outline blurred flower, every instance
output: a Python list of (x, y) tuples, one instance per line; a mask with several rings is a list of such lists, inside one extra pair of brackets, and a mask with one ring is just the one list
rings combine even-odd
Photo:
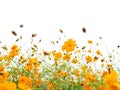
[(32, 80), (29, 78), (25, 76), (23, 76), (19, 78), (18, 83), (18, 87), (23, 90), (31, 90), (32, 84)]
[(112, 69), (110, 74), (106, 74), (104, 78), (104, 81), (106, 85), (106, 90), (120, 90), (120, 83), (118, 81), (118, 75), (116, 71), (113, 70)]
[(52, 51), (52, 55), (54, 56), (54, 60), (57, 60), (61, 58), (62, 56), (61, 52)]
[(88, 44), (92, 44), (94, 42), (92, 40), (88, 40)]
[(63, 60), (69, 61), (71, 59), (71, 55), (70, 54), (66, 54), (63, 56)]
[(64, 41), (64, 45), (62, 47), (63, 52), (65, 49), (66, 52), (70, 52), (74, 50), (77, 45), (75, 40), (71, 39), (68, 39), (65, 43)]
[(20, 51), (19, 47), (17, 45), (13, 45), (11, 48), (10, 53), (9, 51), (9, 56), (12, 57), (14, 57), (18, 55)]
[(87, 63), (88, 62), (92, 62), (92, 60), (93, 60), (91, 56), (87, 56), (85, 58)]
[(15, 83), (4, 81), (6, 82), (0, 83), (0, 90), (17, 90), (16, 85)]
[(102, 55), (101, 51), (100, 50), (96, 50), (96, 54), (98, 55)]

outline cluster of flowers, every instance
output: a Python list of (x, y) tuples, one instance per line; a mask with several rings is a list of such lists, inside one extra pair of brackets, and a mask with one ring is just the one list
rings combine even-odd
[[(22, 52), (22, 47), (21, 47), (16, 43), (12, 45), (10, 49), (5, 46), (2, 46), (0, 50), (1, 50), (0, 57), (0, 90), (120, 90), (120, 78), (119, 74), (120, 72), (113, 67), (111, 57), (112, 59), (112, 54), (110, 57), (109, 55), (109, 60), (102, 56), (102, 51), (98, 49), (96, 50), (92, 48), (93, 41), (91, 40), (87, 40), (87, 45), (86, 45), (82, 47), (78, 47), (76, 40), (75, 40), (71, 38), (64, 42), (58, 50), (46, 51), (43, 49), (39, 49), (38, 45), (34, 44), (34, 40), (31, 44), (30, 48), (26, 49), (25, 53)], [(32, 34), (32, 38), (33, 38), (37, 35), (36, 34)], [(83, 30), (84, 34), (86, 32), (84, 28)], [(60, 30), (61, 34), (62, 33), (64, 31)], [(100, 65), (98, 69), (97, 68), (98, 64)], [(17, 41), (19, 40), (18, 38)]]

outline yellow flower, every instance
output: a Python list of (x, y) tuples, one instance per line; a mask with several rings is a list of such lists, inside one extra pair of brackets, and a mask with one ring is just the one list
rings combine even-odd
[[(30, 67), (37, 70), (40, 66), (40, 64), (38, 58), (30, 58), (29, 61), (28, 66), (29, 64), (29, 68)], [(32, 66), (34, 67), (31, 67)]]
[(39, 87), (41, 85), (42, 81), (43, 80), (39, 79), (36, 81), (36, 86)]
[(74, 71), (74, 75), (78, 77), (80, 76), (78, 69), (75, 69)]
[(32, 84), (32, 80), (29, 78), (25, 76), (23, 76), (19, 78), (18, 83), (18, 87), (23, 90), (31, 90)]
[(99, 90), (106, 90), (105, 87), (101, 86), (99, 86)]
[(57, 60), (61, 58), (62, 56), (61, 52), (52, 51), (52, 55), (54, 56), (54, 60)]
[(101, 51), (100, 50), (96, 50), (96, 54), (98, 55), (102, 55)]
[(72, 59), (72, 63), (76, 64), (78, 61), (78, 59), (74, 58)]
[(8, 81), (9, 73), (4, 71), (1, 73), (3, 75), (0, 75), (0, 83), (6, 81)]
[(88, 52), (91, 53), (92, 52), (89, 48)]
[(59, 71), (61, 72), (57, 72), (59, 77), (63, 77), (68, 76), (70, 75), (68, 73), (64, 71)]
[(5, 55), (1, 58), (3, 58), (3, 60), (11, 60), (12, 58), (12, 56), (10, 55)]
[(104, 81), (106, 85), (106, 90), (120, 90), (120, 83), (118, 81), (118, 75), (116, 71), (112, 70), (111, 70), (110, 74), (106, 74), (104, 78)]
[(91, 74), (90, 72), (89, 72), (85, 74), (87, 80), (90, 81), (95, 81), (96, 80), (96, 76)]
[(4, 57), (0, 56), (0, 62), (4, 59), (2, 58)]
[(32, 64), (28, 64), (25, 66), (25, 70), (29, 71), (32, 70)]
[(47, 81), (47, 86), (48, 90), (53, 90), (53, 85), (48, 79)]
[(39, 64), (39, 62), (38, 58), (30, 58), (29, 60), (29, 64), (33, 64), (34, 65)]
[(64, 45), (62, 47), (63, 52), (65, 49), (66, 52), (70, 52), (74, 50), (77, 45), (76, 46), (76, 41), (72, 39), (68, 39), (65, 43), (64, 41)]
[(92, 60), (93, 60), (91, 56), (86, 56), (85, 58), (87, 62), (92, 62)]
[(18, 46), (17, 45), (13, 45), (11, 48), (11, 52), (10, 50), (9, 55), (11, 57), (17, 56), (19, 54), (20, 50)]
[(87, 66), (85, 65), (80, 68), (84, 71), (87, 69)]
[(94, 42), (92, 40), (88, 40), (88, 44), (92, 44)]
[(66, 54), (63, 56), (63, 60), (65, 60), (69, 61), (71, 57), (71, 55), (70, 54)]
[(93, 87), (89, 85), (85, 85), (84, 88), (84, 90), (94, 90), (91, 88)]
[[(89, 82), (93, 82), (96, 81), (96, 76), (90, 73), (90, 72), (86, 72), (88, 73), (85, 73), (85, 78), (83, 82), (82, 83), (85, 88), (85, 90), (90, 90), (86, 88), (86, 86), (87, 86)], [(91, 90), (93, 89), (89, 89)]]
[(16, 88), (16, 84), (15, 83), (4, 81), (6, 82), (0, 83), (0, 90), (18, 90)]
[(77, 50), (78, 53), (82, 52), (80, 51), (82, 50)]
[(23, 83), (24, 84), (25, 83), (26, 84), (28, 80), (28, 77), (24, 76), (23, 76), (19, 78), (19, 83)]

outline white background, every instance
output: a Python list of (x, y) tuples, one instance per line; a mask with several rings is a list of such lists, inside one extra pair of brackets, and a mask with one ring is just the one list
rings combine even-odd
[[(116, 46), (120, 44), (119, 34), (120, 26), (120, 0), (0, 0), (0, 40), (4, 42), (3, 43), (7, 44), (11, 44), (15, 41), (15, 37), (11, 34), (11, 30), (15, 30), (18, 34), (19, 37), (19, 35), (23, 35), (25, 42), (27, 42), (31, 36), (32, 33), (36, 33), (38, 34), (38, 38), (43, 38), (41, 39), (45, 42), (52, 40), (55, 40), (55, 38), (58, 38), (59, 30), (60, 29), (62, 29), (67, 37), (73, 38), (77, 39), (81, 44), (86, 36), (89, 39), (98, 40), (98, 37), (101, 36), (103, 37), (104, 41), (109, 49), (113, 49), (117, 47)], [(87, 34), (84, 38), (84, 34), (81, 32), (82, 27), (86, 27), (87, 30)], [(19, 27), (20, 23), (24, 25), (23, 29)]]

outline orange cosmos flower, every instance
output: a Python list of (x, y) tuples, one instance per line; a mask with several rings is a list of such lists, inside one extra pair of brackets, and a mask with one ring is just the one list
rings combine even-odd
[(39, 62), (38, 58), (30, 58), (29, 60), (29, 64), (35, 65), (39, 64)]
[(96, 50), (96, 54), (98, 55), (102, 55), (101, 51), (100, 50)]
[(92, 40), (88, 40), (88, 44), (92, 44), (94, 42)]
[(26, 70), (28, 70), (32, 69), (37, 70), (40, 66), (39, 59), (37, 58), (30, 58), (26, 68)]
[(72, 39), (68, 39), (65, 43), (64, 41), (64, 45), (62, 47), (63, 52), (65, 49), (66, 52), (70, 52), (74, 50), (77, 45), (76, 46), (76, 41)]
[(18, 46), (17, 45), (13, 45), (11, 48), (11, 52), (10, 50), (9, 55), (11, 57), (17, 56), (19, 54), (20, 50)]
[(54, 60), (57, 60), (61, 58), (62, 56), (61, 52), (52, 51), (52, 55), (54, 56)]
[(93, 60), (91, 56), (86, 56), (85, 58), (87, 62), (92, 62), (92, 60)]
[(86, 90), (93, 90), (91, 86), (89, 85), (85, 85), (84, 88)]
[(87, 66), (85, 65), (80, 68), (84, 71), (87, 69)]
[(78, 77), (80, 76), (78, 69), (75, 69), (74, 71), (74, 75)]
[(18, 83), (18, 87), (23, 90), (31, 90), (32, 84), (32, 80), (26, 76), (23, 76), (19, 78)]
[(53, 85), (48, 79), (47, 81), (47, 86), (48, 90), (53, 90)]
[(89, 48), (88, 52), (91, 53), (92, 52)]
[(120, 90), (120, 83), (118, 81), (118, 73), (116, 71), (112, 70), (111, 70), (110, 74), (106, 74), (104, 78), (104, 81), (106, 85), (106, 90)]
[(69, 61), (71, 57), (71, 55), (70, 54), (66, 54), (63, 56), (63, 60), (65, 60)]
[(39, 87), (41, 85), (42, 81), (43, 80), (39, 79), (36, 81), (36, 86)]
[(26, 84), (28, 80), (28, 77), (24, 76), (23, 76), (19, 78), (19, 83), (25, 83)]
[(18, 90), (16, 88), (16, 84), (11, 82), (6, 82), (8, 81), (1, 83), (0, 84), (0, 90)]
[(99, 90), (106, 90), (104, 86), (99, 86)]
[(96, 76), (91, 74), (90, 72), (89, 72), (85, 74), (87, 80), (90, 81), (95, 81), (96, 80)]
[(72, 59), (72, 63), (76, 64), (78, 61), (78, 59), (74, 58)]

